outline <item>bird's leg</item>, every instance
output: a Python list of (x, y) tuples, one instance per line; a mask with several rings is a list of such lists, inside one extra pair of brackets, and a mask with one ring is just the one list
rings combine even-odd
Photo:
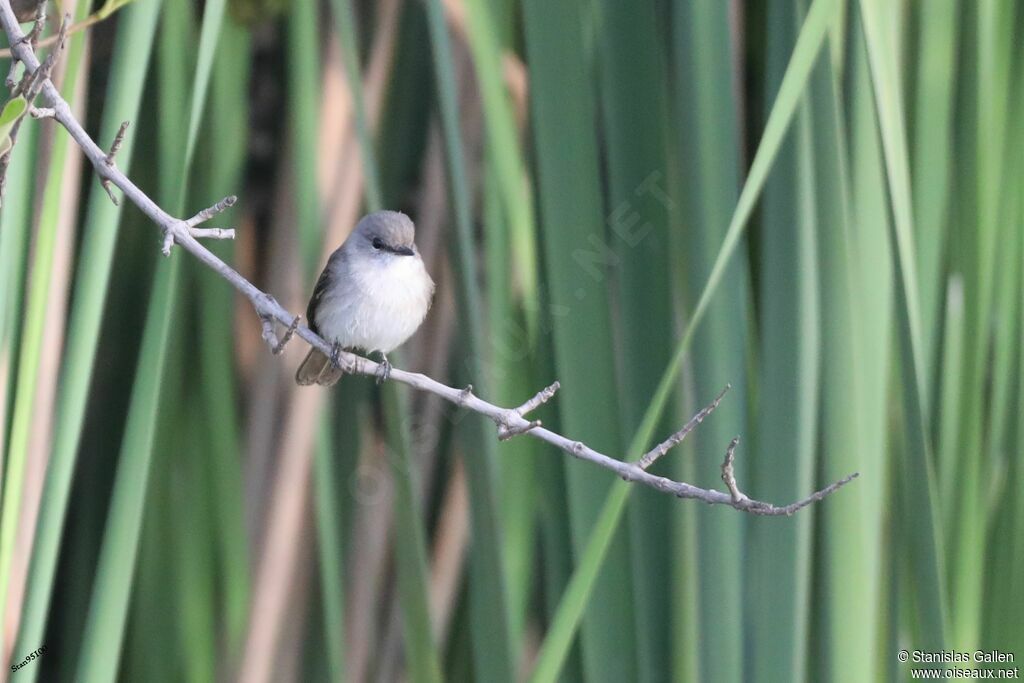
[(332, 346), (331, 354), (329, 359), (332, 367), (336, 369), (341, 369), (340, 358), (341, 345), (339, 341), (335, 341)]
[(379, 352), (382, 359), (376, 373), (376, 382), (378, 385), (387, 381), (390, 376), (392, 366), (383, 352)]

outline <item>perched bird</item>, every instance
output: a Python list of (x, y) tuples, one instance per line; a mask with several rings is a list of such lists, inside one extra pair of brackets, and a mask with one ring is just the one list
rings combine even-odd
[(311, 329), (333, 345), (331, 358), (316, 349), (311, 350), (297, 371), (296, 382), (300, 385), (318, 384), (328, 386), (335, 384), (342, 375), (338, 360), (340, 349), (360, 349), (368, 353), (379, 352), (383, 361), (377, 375), (377, 383), (386, 381), (392, 370), (386, 354), (402, 344), (419, 328), (431, 305), (434, 283), (426, 270), (414, 240), (415, 228), (408, 216), (396, 211), (378, 211), (363, 217), (348, 238), (330, 257), (317, 282), (307, 308), (307, 319)]

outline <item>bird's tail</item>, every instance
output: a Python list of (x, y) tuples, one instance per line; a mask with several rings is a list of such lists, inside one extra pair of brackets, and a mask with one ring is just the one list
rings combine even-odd
[(315, 384), (326, 386), (331, 386), (338, 382), (342, 375), (342, 370), (333, 366), (330, 359), (320, 351), (312, 348), (298, 369), (295, 377), (297, 384), (305, 386)]

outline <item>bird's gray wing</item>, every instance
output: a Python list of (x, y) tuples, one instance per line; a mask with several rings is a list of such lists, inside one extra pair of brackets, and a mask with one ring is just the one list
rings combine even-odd
[(316, 317), (317, 309), (336, 273), (337, 266), (337, 262), (343, 258), (342, 248), (338, 248), (329, 258), (315, 285), (314, 290), (307, 307), (306, 315), (309, 327), (315, 334), (320, 334), (316, 322)]

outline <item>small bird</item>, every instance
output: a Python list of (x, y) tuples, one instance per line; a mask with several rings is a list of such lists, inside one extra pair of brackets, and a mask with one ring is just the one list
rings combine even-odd
[(311, 329), (333, 345), (331, 358), (315, 348), (310, 351), (296, 373), (296, 382), (300, 385), (320, 384), (327, 387), (335, 384), (343, 374), (337, 357), (341, 349), (360, 349), (368, 353), (378, 352), (383, 360), (377, 374), (377, 384), (387, 380), (392, 370), (386, 354), (404, 343), (420, 326), (430, 307), (435, 285), (425, 268), (414, 240), (416, 227), (407, 215), (393, 211), (378, 211), (363, 217), (346, 240), (330, 257), (317, 282), (307, 308), (307, 319)]

